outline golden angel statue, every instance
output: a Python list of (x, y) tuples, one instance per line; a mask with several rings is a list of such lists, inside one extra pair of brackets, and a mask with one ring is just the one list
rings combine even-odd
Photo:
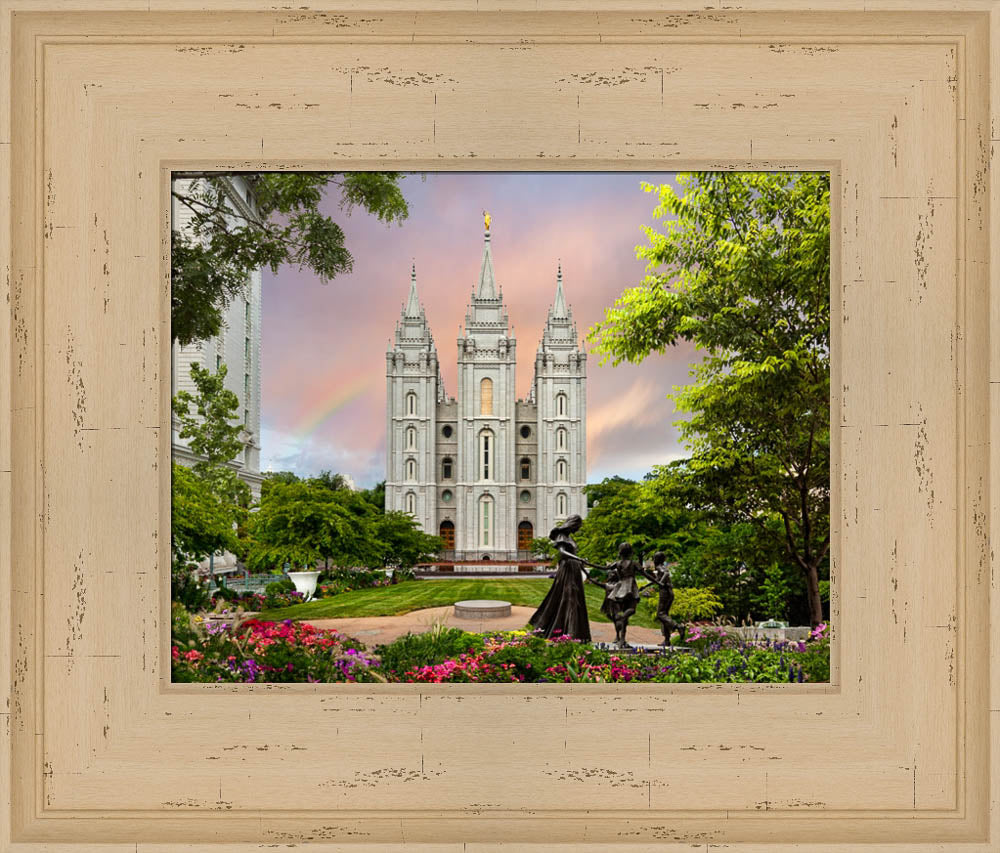
[(490, 214), (484, 210), (483, 213), (484, 217), (485, 229), (488, 233), (490, 230), (491, 220), (492, 218)]

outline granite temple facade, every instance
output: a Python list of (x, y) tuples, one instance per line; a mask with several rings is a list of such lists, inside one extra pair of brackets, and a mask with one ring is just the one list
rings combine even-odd
[(457, 389), (450, 397), (443, 384), (436, 346), (418, 295), (414, 266), (408, 296), (387, 353), (387, 444), (386, 509), (410, 512), (425, 532), (441, 536), (446, 545), (445, 559), (515, 561), (529, 558), (531, 538), (547, 536), (552, 527), (573, 514), (586, 515), (586, 354), (578, 343), (577, 330), (564, 294), (561, 267), (535, 359), (534, 376), (527, 400), (515, 398), (516, 343), (495, 274), (487, 221), (481, 267), (457, 344)]

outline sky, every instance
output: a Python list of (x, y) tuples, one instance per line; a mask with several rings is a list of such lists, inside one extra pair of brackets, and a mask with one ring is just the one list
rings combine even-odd
[[(405, 176), (401, 184), (410, 215), (401, 225), (386, 225), (360, 209), (345, 215), (334, 192), (326, 196), (321, 208), (343, 227), (354, 262), (353, 271), (324, 284), (312, 273), (287, 266), (263, 276), (261, 470), (289, 470), (308, 477), (324, 469), (351, 475), (358, 487), (370, 487), (385, 477), (385, 354), (409, 290), (411, 263), (416, 265), (417, 287), (437, 349), (446, 392), (454, 397), (456, 386), (457, 337), (480, 269), (483, 246), (483, 209), (490, 211), (494, 269), (517, 341), (516, 397), (528, 396), (536, 351), (556, 286), (557, 263), (562, 263), (564, 291), (582, 340), (626, 288), (642, 282), (646, 263), (636, 259), (636, 246), (648, 242), (642, 226), (663, 226), (653, 218), (657, 195), (642, 191), (642, 181), (657, 184), (673, 181), (670, 173), (450, 173)], [(687, 343), (635, 365), (603, 365), (587, 344), (587, 478), (590, 483), (615, 475), (639, 479), (654, 466), (685, 456), (674, 422), (679, 418), (667, 396), (676, 385), (687, 384), (695, 350)]]

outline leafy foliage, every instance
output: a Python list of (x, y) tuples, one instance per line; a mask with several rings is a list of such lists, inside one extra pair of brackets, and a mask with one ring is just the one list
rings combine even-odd
[(236, 508), (219, 497), (193, 469), (173, 462), (172, 467), (172, 493), (173, 501), (171, 521), (172, 533), (172, 546), (176, 560), (183, 562), (198, 562), (217, 552), (227, 550), (235, 553), (240, 548), (234, 525), (239, 517)]
[(484, 645), (482, 636), (455, 628), (446, 628), (442, 626), (435, 626), (432, 630), (419, 634), (407, 634), (383, 646), (376, 647), (375, 651), (380, 657), (382, 670), (388, 675), (399, 674), (422, 666), (438, 664), (464, 653), (475, 653), (481, 651)]
[(409, 566), (442, 547), (439, 539), (423, 533), (409, 514), (399, 512), (381, 512), (365, 494), (344, 488), (331, 489), (322, 479), (287, 482), (275, 479), (262, 494), (260, 507), (251, 517), (249, 524), (250, 544), (247, 562), (251, 568), (262, 570), (280, 568), (284, 563), (311, 568), (324, 561), (347, 567), (396, 565)]
[(175, 561), (198, 561), (225, 549), (237, 554), (242, 550), (236, 529), (245, 519), (250, 500), (249, 488), (228, 463), (243, 450), (243, 427), (238, 423), (233, 423), (239, 402), (235, 394), (225, 388), (226, 368), (223, 364), (215, 374), (194, 363), (190, 371), (196, 387), (196, 394), (185, 391), (178, 392), (173, 399), (173, 410), (181, 422), (180, 437), (186, 439), (193, 452), (203, 457), (190, 468), (174, 463), (172, 467), (172, 545)]
[(691, 513), (678, 501), (665, 501), (649, 481), (638, 483), (620, 478), (612, 478), (584, 488), (589, 504), (593, 497), (593, 503), (581, 529), (576, 536), (581, 555), (594, 562), (610, 562), (617, 559), (619, 544), (628, 540), (639, 555), (649, 555), (658, 550), (664, 551), (670, 559), (675, 559), (684, 546), (686, 539), (683, 535), (689, 524)]
[(363, 507), (349, 500), (350, 492), (333, 491), (322, 485), (311, 482), (277, 483), (272, 485), (248, 524), (251, 541), (246, 563), (253, 570), (264, 570), (281, 566), (286, 562), (295, 567), (315, 567), (320, 561), (331, 559), (346, 565), (361, 565), (372, 555), (364, 536), (365, 517), (372, 512), (369, 506)]
[(326, 189), (332, 186), (339, 190), (341, 211), (348, 214), (358, 206), (386, 223), (401, 222), (409, 212), (398, 183), (404, 176), (397, 172), (285, 172), (248, 175), (253, 214), (231, 200), (229, 180), (205, 175), (189, 182), (174, 182), (171, 193), (178, 207), (189, 216), (188, 228), (172, 230), (171, 265), (172, 291), (172, 337), (183, 345), (219, 334), (224, 310), (231, 301), (243, 295), (250, 273), (264, 266), (276, 271), (284, 263), (313, 271), (324, 283), (353, 268), (353, 258), (346, 246), (342, 228), (319, 209)]
[(774, 519), (789, 560), (799, 567), (806, 583), (810, 618), (815, 625), (823, 618), (818, 586), (821, 571), (828, 571), (829, 527), (829, 267), (830, 263), (829, 176), (825, 173), (715, 173), (679, 175), (680, 195), (671, 185), (645, 188), (659, 194), (655, 217), (668, 218), (663, 229), (645, 228), (649, 243), (636, 251), (649, 265), (642, 285), (628, 289), (588, 335), (605, 360), (638, 362), (681, 341), (694, 342), (705, 358), (692, 371), (694, 381), (672, 394), (677, 408), (690, 416), (677, 424), (691, 453), (683, 472), (689, 484), (687, 505), (718, 521), (756, 524), (763, 536), (775, 533)]
[(208, 604), (210, 598), (207, 584), (201, 582), (193, 565), (181, 561), (174, 561), (171, 568), (171, 601), (176, 603), (189, 610), (197, 610), (204, 609)]
[[(687, 623), (710, 620), (723, 611), (723, 603), (711, 589), (692, 587), (690, 588), (674, 588), (675, 598), (669, 614), (675, 621)], [(653, 594), (640, 599), (639, 609), (647, 614), (650, 621), (654, 621), (659, 599), (653, 586)]]

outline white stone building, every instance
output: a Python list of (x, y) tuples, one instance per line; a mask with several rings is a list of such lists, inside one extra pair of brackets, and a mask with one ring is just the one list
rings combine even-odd
[[(243, 453), (230, 463), (249, 486), (255, 500), (259, 499), (263, 478), (260, 471), (261, 333), (261, 272), (258, 268), (251, 274), (243, 298), (234, 299), (224, 312), (222, 331), (217, 337), (182, 346), (174, 341), (172, 354), (171, 396), (182, 390), (197, 392), (190, 371), (193, 362), (216, 373), (221, 363), (227, 366), (226, 387), (237, 395), (240, 401), (239, 414), (243, 421), (246, 447)], [(238, 175), (224, 178), (227, 198), (236, 222), (239, 214), (252, 216), (254, 201), (246, 181)], [(173, 459), (181, 464), (192, 465), (199, 459), (179, 436), (180, 421), (172, 414), (171, 446)], [(191, 218), (190, 210), (173, 198), (171, 211), (173, 227), (182, 231), (188, 226)], [(231, 553), (214, 559), (214, 571), (225, 571), (236, 563)], [(174, 185), (186, 190), (193, 183), (191, 179), (178, 179)]]
[(455, 398), (446, 395), (434, 340), (418, 297), (415, 267), (411, 272), (410, 292), (387, 353), (387, 446), (386, 509), (410, 512), (425, 532), (442, 536), (452, 560), (527, 560), (532, 537), (546, 536), (553, 526), (571, 514), (587, 515), (583, 487), (586, 481), (586, 355), (578, 343), (577, 330), (565, 298), (560, 267), (557, 274), (556, 291), (536, 354), (534, 380), (527, 400), (515, 399), (516, 344), (494, 273), (489, 230), (486, 230), (480, 274), (467, 311), (464, 329), (458, 340), (458, 385)]

